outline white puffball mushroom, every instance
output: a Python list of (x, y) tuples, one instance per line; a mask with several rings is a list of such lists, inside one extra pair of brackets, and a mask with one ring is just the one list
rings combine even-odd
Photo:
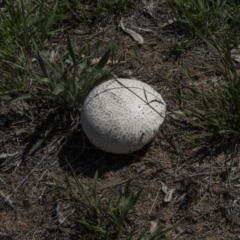
[(107, 152), (122, 154), (133, 152), (140, 149), (154, 138), (165, 118), (166, 105), (161, 95), (150, 86), (147, 84), (138, 80), (118, 78), (106, 81), (93, 89), (86, 98), (82, 108), (81, 117), (82, 128), (89, 139), (94, 145)]

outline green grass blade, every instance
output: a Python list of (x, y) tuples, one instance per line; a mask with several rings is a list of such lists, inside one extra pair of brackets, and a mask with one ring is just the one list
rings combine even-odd
[(170, 229), (168, 229), (164, 230), (162, 227), (158, 227), (149, 237), (149, 240), (159, 240), (164, 238), (167, 233)]
[(109, 59), (111, 53), (111, 49), (108, 49), (104, 54), (100, 60), (96, 65), (95, 68), (98, 69), (102, 69), (107, 63)]
[(46, 68), (45, 64), (41, 55), (39, 51), (37, 51), (37, 59), (41, 69), (45, 78), (49, 78)]
[(36, 142), (31, 148), (29, 152), (29, 154), (33, 154), (44, 142), (44, 139), (42, 138), (36, 141)]
[(22, 94), (6, 93), (2, 93), (4, 94), (0, 94), (0, 99), (3, 100), (10, 102), (22, 100), (31, 99), (36, 99), (36, 96), (35, 96), (31, 94)]
[(71, 42), (69, 36), (69, 34), (67, 34), (67, 44), (69, 53), (72, 59), (74, 66), (76, 63), (75, 54), (74, 53)]
[(94, 57), (94, 56), (96, 52), (99, 47), (100, 44), (99, 41), (95, 42), (94, 44), (90, 45), (87, 46), (87, 51), (86, 55), (91, 58)]
[(94, 177), (91, 187), (91, 192), (94, 197), (96, 196), (96, 188), (98, 177), (98, 171), (97, 171), (94, 176)]
[(56, 1), (53, 7), (50, 12), (51, 12), (51, 13), (45, 25), (45, 29), (44, 32), (47, 32), (53, 22), (58, 6), (59, 0), (54, 0)]
[(61, 82), (57, 84), (54, 89), (52, 93), (54, 95), (58, 95), (64, 91), (65, 90), (65, 86), (63, 82)]

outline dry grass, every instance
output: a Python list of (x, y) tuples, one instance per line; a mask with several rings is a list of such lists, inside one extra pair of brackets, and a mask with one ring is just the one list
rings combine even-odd
[[(131, 29), (141, 28), (146, 30), (138, 32), (143, 36), (145, 42), (141, 47), (129, 36), (117, 28), (120, 12), (111, 11), (105, 4), (106, 12), (102, 10), (96, 15), (84, 0), (81, 5), (71, 6), (63, 5), (69, 1), (61, 1), (49, 30), (51, 37), (44, 38), (44, 44), (40, 43), (40, 39), (31, 45), (31, 51), (25, 51), (19, 38), (14, 48), (4, 45), (5, 52), (11, 53), (9, 58), (0, 55), (0, 64), (3, 77), (0, 81), (1, 92), (10, 90), (17, 94), (21, 93), (28, 94), (36, 90), (36, 77), (31, 77), (22, 69), (13, 65), (27, 66), (36, 72), (40, 72), (40, 67), (36, 61), (35, 46), (48, 56), (59, 51), (59, 57), (64, 56), (67, 45), (65, 32), (54, 32), (67, 27), (71, 39), (79, 50), (86, 44), (98, 40), (117, 47), (116, 57), (122, 52), (125, 57), (114, 73), (120, 77), (133, 77), (148, 83), (161, 93), (168, 106), (167, 118), (155, 140), (139, 152), (127, 155), (117, 155), (105, 153), (91, 145), (85, 137), (77, 121), (71, 123), (69, 128), (57, 129), (49, 140), (35, 154), (29, 154), (29, 147), (36, 136), (28, 136), (33, 132), (36, 125), (46, 119), (43, 125), (49, 125), (54, 119), (46, 118), (52, 110), (46, 101), (23, 100), (17, 103), (10, 104), (1, 100), (0, 111), (0, 238), (7, 239), (78, 239), (79, 229), (72, 219), (74, 215), (74, 203), (64, 182), (65, 175), (71, 183), (75, 183), (66, 158), (77, 173), (77, 178), (88, 194), (97, 170), (99, 175), (96, 191), (96, 199), (100, 199), (104, 207), (110, 198), (115, 205), (126, 183), (131, 180), (130, 193), (137, 189), (143, 189), (134, 208), (135, 212), (125, 219), (124, 228), (138, 227), (150, 230), (155, 224), (171, 230), (166, 235), (166, 239), (239, 239), (240, 224), (239, 211), (239, 193), (240, 175), (238, 146), (236, 141), (226, 156), (223, 151), (227, 146), (225, 142), (216, 149), (210, 148), (206, 150), (199, 145), (194, 148), (188, 140), (199, 139), (213, 134), (210, 128), (203, 130), (200, 125), (206, 126), (207, 121), (196, 116), (189, 118), (183, 113), (186, 108), (192, 108), (198, 104), (195, 98), (185, 101), (187, 97), (193, 96), (190, 87), (194, 86), (207, 94), (212, 92), (225, 76), (218, 68), (225, 69), (239, 70), (239, 63), (234, 60), (230, 65), (226, 65), (227, 57), (215, 50), (208, 31), (203, 27), (201, 34), (195, 30), (194, 24), (201, 24), (200, 20), (188, 15), (189, 19), (187, 24), (178, 20), (185, 20), (183, 11), (175, 7), (175, 22), (170, 7), (163, 1), (154, 1), (154, 11), (149, 11), (149, 6), (140, 1), (121, 9), (121, 13), (125, 26)], [(216, 14), (212, 14), (212, 19), (207, 19), (211, 24), (211, 32), (213, 36), (219, 36), (229, 29), (239, 37), (238, 18), (230, 16), (223, 28), (214, 28)], [(173, 196), (170, 202), (164, 202), (166, 196), (162, 189), (163, 183), (170, 189), (174, 189)], [(100, 59), (104, 52), (106, 45), (102, 45), (93, 59)], [(230, 48), (237, 48), (238, 42), (237, 38), (231, 38)], [(4, 9), (1, 13), (0, 26), (7, 13)], [(185, 75), (183, 69), (188, 69), (190, 79)], [(223, 43), (219, 37), (217, 45), (221, 47)], [(92, 234), (87, 239), (96, 239), (96, 235)], [(222, 14), (222, 22), (227, 15)], [(62, 65), (59, 59), (56, 64)], [(4, 33), (0, 27), (0, 34)], [(239, 9), (235, 8), (232, 14)], [(191, 4), (197, 1), (191, 0)]]

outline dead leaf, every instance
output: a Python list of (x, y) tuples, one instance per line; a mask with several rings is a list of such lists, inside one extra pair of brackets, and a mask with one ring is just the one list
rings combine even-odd
[(170, 202), (172, 199), (173, 191), (174, 193), (175, 189), (172, 189), (169, 191), (168, 192), (164, 199), (164, 202)]
[(161, 182), (162, 187), (162, 191), (166, 194), (168, 194), (168, 187), (164, 184), (166, 183)]
[(155, 231), (157, 227), (158, 219), (157, 219), (153, 221), (151, 221), (151, 222), (150, 232), (149, 230), (150, 234), (154, 232)]
[(134, 40), (138, 42), (138, 44), (143, 44), (144, 42), (144, 40), (142, 36), (134, 31), (125, 27), (123, 24), (123, 20), (121, 18), (120, 25), (121, 29), (132, 37)]
[(139, 32), (143, 32), (150, 33), (157, 35), (157, 32), (152, 30), (148, 28), (142, 28), (134, 26), (132, 26), (132, 28)]
[(165, 22), (162, 26), (161, 24), (161, 28), (163, 28), (174, 23), (176, 20), (175, 18), (168, 20), (166, 24)]
[(152, 219), (150, 228), (149, 233), (151, 234), (157, 229), (159, 220), (162, 215), (162, 210), (159, 210), (157, 213), (156, 217), (153, 219)]
[(232, 49), (231, 52), (231, 56), (233, 59), (235, 61), (239, 63), (240, 63), (240, 50), (238, 45), (238, 48)]
[[(109, 65), (114, 65), (118, 63), (118, 61), (116, 60), (108, 60), (106, 64)], [(97, 64), (100, 60), (100, 58), (94, 58), (91, 60), (91, 64)]]
[[(118, 60), (108, 60), (106, 64), (109, 65), (114, 65), (118, 63)], [(95, 58), (91, 59), (91, 64), (97, 64), (100, 60), (102, 58)], [(83, 54), (80, 56), (83, 58), (86, 56)], [(121, 63), (125, 62), (123, 61), (119, 62)]]
[(164, 202), (170, 202), (172, 199), (173, 192), (176, 190), (174, 189), (169, 190), (165, 183), (161, 182), (162, 188), (162, 190), (166, 195), (164, 199)]

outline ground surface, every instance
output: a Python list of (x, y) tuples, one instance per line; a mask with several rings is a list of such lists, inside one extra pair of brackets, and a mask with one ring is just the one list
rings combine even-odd
[[(81, 128), (71, 134), (61, 133), (57, 134), (50, 144), (39, 151), (33, 156), (22, 157), (29, 140), (23, 136), (16, 136), (16, 131), (21, 125), (15, 115), (11, 116), (8, 105), (1, 104), (0, 125), (0, 152), (17, 153), (13, 156), (0, 160), (0, 239), (71, 239), (74, 234), (74, 226), (68, 218), (72, 213), (72, 208), (69, 197), (63, 183), (63, 174), (69, 172), (62, 156), (67, 156), (80, 170), (79, 178), (87, 189), (97, 169), (99, 173), (98, 190), (99, 195), (112, 196), (118, 195), (126, 181), (132, 179), (132, 187), (141, 187), (143, 191), (137, 206), (138, 214), (136, 222), (150, 227), (152, 220), (158, 219), (158, 223), (165, 228), (173, 228), (167, 235), (167, 239), (240, 239), (240, 222), (238, 201), (240, 197), (238, 180), (239, 176), (239, 154), (234, 154), (227, 158), (223, 155), (211, 155), (198, 154), (189, 148), (185, 138), (196, 134), (188, 125), (184, 115), (180, 110), (181, 102), (173, 98), (172, 95), (189, 84), (181, 70), (181, 66), (189, 67), (191, 75), (195, 75), (199, 85), (203, 84), (206, 88), (212, 84), (211, 78), (216, 77), (211, 64), (218, 61), (214, 54), (204, 45), (200, 43), (187, 50), (177, 58), (170, 50), (170, 42), (178, 37), (179, 32), (168, 21), (170, 17), (168, 10), (163, 8), (159, 22), (155, 23), (152, 18), (143, 11), (145, 4), (137, 2), (135, 7), (126, 11), (123, 16), (123, 21), (128, 28), (138, 27), (148, 29), (148, 32), (140, 32), (144, 39), (144, 44), (140, 46), (128, 35), (117, 28), (113, 16), (107, 23), (104, 19), (95, 25), (91, 33), (81, 34), (76, 34), (77, 30), (83, 31), (81, 24), (70, 31), (71, 37), (77, 39), (77, 43), (92, 41), (97, 38), (101, 38), (114, 40), (125, 52), (125, 59), (118, 72), (119, 77), (132, 77), (148, 83), (161, 93), (167, 105), (168, 112), (166, 120), (162, 126), (159, 133), (151, 144), (139, 152), (128, 155), (117, 155), (105, 153), (95, 148), (89, 143), (83, 148), (83, 137)], [(164, 203), (165, 194), (162, 190), (162, 182), (170, 189), (175, 189), (170, 203)], [(59, 44), (64, 46), (65, 36), (61, 35), (52, 39), (52, 44)], [(54, 191), (57, 184), (61, 185), (63, 192), (60, 198)], [(170, 85), (167, 79), (171, 79), (179, 83), (178, 88)], [(68, 136), (67, 144), (61, 149), (61, 141)], [(12, 123), (8, 126), (5, 124), (9, 117)]]

